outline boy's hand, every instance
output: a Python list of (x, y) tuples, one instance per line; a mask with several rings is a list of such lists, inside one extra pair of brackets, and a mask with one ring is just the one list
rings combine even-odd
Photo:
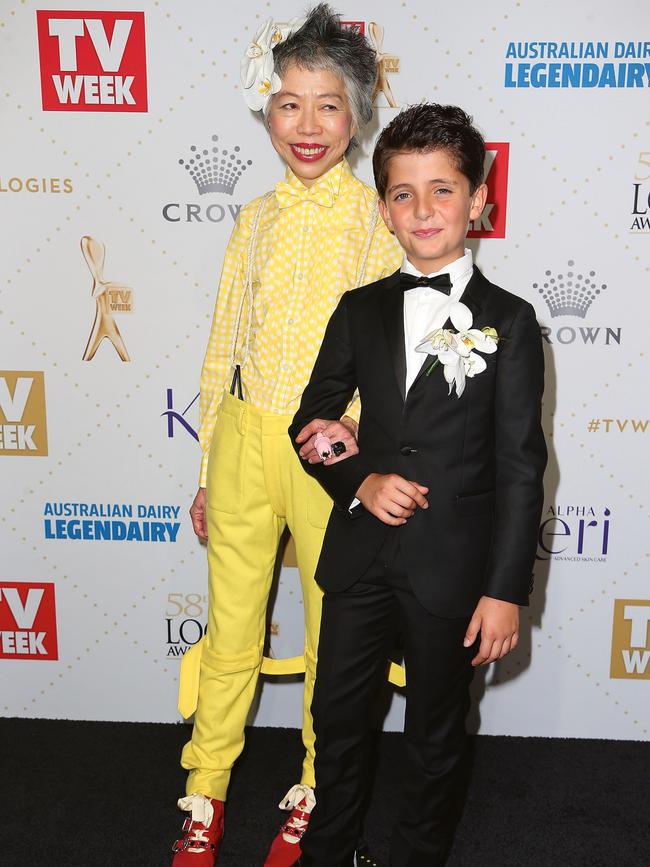
[(480, 631), (481, 637), (479, 651), (472, 661), (472, 665), (476, 666), (492, 662), (503, 657), (517, 646), (519, 635), (519, 608), (516, 604), (486, 596), (482, 596), (478, 603), (468, 627), (464, 641), (464, 647), (471, 647)]
[(367, 510), (384, 523), (394, 526), (402, 525), (413, 515), (417, 507), (428, 508), (428, 502), (425, 496), (428, 492), (428, 488), (412, 481), (408, 481), (397, 474), (385, 474), (371, 473), (364, 481), (356, 492), (356, 496)]
[[(296, 443), (304, 443), (299, 452), (300, 457), (311, 464), (322, 463), (327, 466), (347, 458), (359, 452), (356, 438), (358, 429), (357, 422), (345, 415), (341, 420), (333, 420), (315, 419), (304, 427), (296, 437)], [(329, 438), (332, 443), (343, 442), (347, 448), (339, 457), (332, 455), (323, 461), (314, 446), (315, 439), (318, 432)]]

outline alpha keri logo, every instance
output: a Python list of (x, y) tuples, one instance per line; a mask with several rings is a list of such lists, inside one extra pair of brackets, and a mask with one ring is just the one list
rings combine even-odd
[(650, 600), (636, 600), (616, 599), (614, 605), (610, 677), (620, 679), (650, 679)]
[(42, 106), (44, 111), (99, 111), (144, 112), (148, 110), (144, 12), (88, 11), (64, 11), (38, 10), (37, 17), (41, 80)]
[(33, 371), (0, 371), (0, 455), (27, 456), (44, 456), (48, 454), (44, 373)]
[(612, 512), (610, 508), (602, 506), (560, 503), (549, 505), (544, 514), (540, 526), (538, 538), (537, 560), (544, 561), (551, 559), (558, 561), (599, 563), (606, 562), (609, 550), (612, 519)]
[(54, 583), (15, 582), (0, 582), (0, 659), (11, 659), (58, 660), (58, 653)]
[(479, 218), (471, 223), (468, 233), (468, 237), (492, 238), (506, 238), (506, 223), (509, 157), (509, 142), (486, 142), (486, 151), (484, 163), (484, 181), (487, 185), (487, 201)]
[[(536, 281), (531, 285), (545, 301), (551, 318), (573, 317), (582, 320), (586, 319), (592, 305), (608, 287), (606, 283), (600, 282), (595, 270), (577, 268), (574, 259), (567, 261), (567, 268), (557, 272), (547, 269), (542, 283)], [(582, 326), (562, 325), (554, 330), (551, 326), (541, 325), (542, 336), (550, 344), (564, 344), (581, 343), (585, 345), (593, 344), (620, 345), (622, 337), (622, 328), (610, 326)]]

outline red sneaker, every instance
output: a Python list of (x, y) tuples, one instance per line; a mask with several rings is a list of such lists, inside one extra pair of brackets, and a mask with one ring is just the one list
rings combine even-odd
[(303, 785), (297, 785), (292, 787), (279, 805), (280, 809), (292, 810), (288, 820), (282, 825), (271, 846), (264, 862), (264, 867), (291, 867), (299, 862), (301, 855), (300, 840), (306, 831), (311, 812), (316, 803), (313, 788)]
[(174, 856), (171, 867), (214, 867), (224, 831), (224, 801), (210, 799), (198, 794), (194, 794), (178, 800), (178, 806), (183, 810), (191, 813), (191, 817), (184, 820), (182, 837), (174, 842), (172, 849)]

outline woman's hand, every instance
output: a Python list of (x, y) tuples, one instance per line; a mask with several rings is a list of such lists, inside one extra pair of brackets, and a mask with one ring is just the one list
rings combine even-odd
[(208, 537), (208, 532), (205, 508), (206, 504), (206, 488), (200, 487), (189, 510), (190, 515), (194, 532), (201, 540), (206, 541)]
[[(345, 416), (340, 420), (333, 420), (315, 419), (304, 427), (296, 438), (296, 442), (303, 444), (299, 452), (301, 458), (311, 464), (322, 463), (327, 466), (347, 458), (358, 453), (357, 437), (358, 425), (352, 418)], [(342, 442), (346, 450), (339, 456), (332, 455), (324, 460), (319, 455), (314, 445), (316, 437), (319, 433), (329, 438), (331, 443)]]

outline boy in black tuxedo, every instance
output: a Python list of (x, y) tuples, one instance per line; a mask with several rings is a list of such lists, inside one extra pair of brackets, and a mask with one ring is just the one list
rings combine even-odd
[[(303, 864), (312, 867), (349, 867), (358, 835), (368, 737), (368, 708), (382, 680), (396, 624), (404, 636), (407, 677), (403, 787), (391, 843), (391, 867), (435, 867), (445, 862), (452, 835), (450, 813), (459, 762), (463, 751), (469, 686), (475, 666), (500, 659), (518, 644), (519, 606), (527, 606), (542, 502), (546, 449), (540, 420), (544, 373), (541, 336), (531, 304), (489, 282), (473, 264), (471, 252), (463, 247), (469, 221), (479, 217), (485, 202), (483, 139), (461, 108), (428, 104), (414, 106), (398, 114), (380, 135), (372, 161), (382, 216), (406, 252), (402, 268), (389, 277), (343, 295), (331, 319), (309, 383), (289, 432), (308, 470), (335, 500), (315, 578), (325, 590), (313, 711), (316, 734), (316, 805), (302, 843)], [(343, 414), (356, 388), (362, 403), (357, 454), (321, 459), (314, 447), (315, 436)]]

